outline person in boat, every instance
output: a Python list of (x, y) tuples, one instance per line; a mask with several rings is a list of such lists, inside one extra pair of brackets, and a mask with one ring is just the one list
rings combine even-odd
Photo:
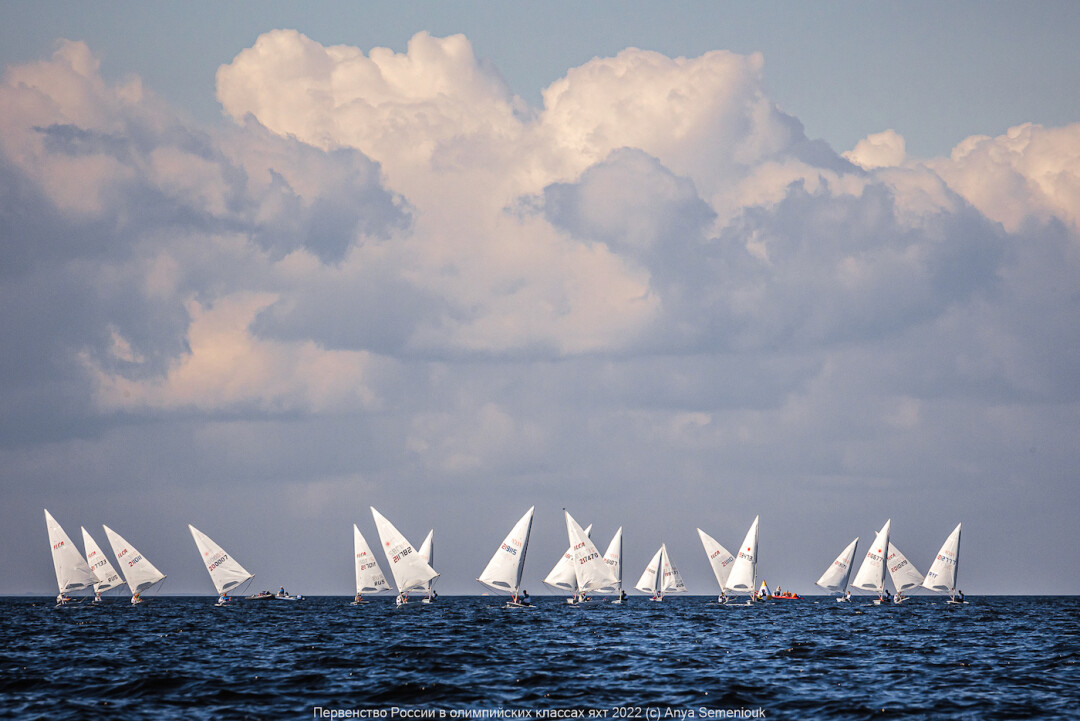
[(141, 603), (141, 592), (136, 592), (131, 599), (131, 604), (135, 605), (136, 604)]
[(71, 597), (66, 595), (65, 593), (61, 592), (56, 599), (57, 605), (63, 605), (68, 603), (72, 601)]
[(529, 595), (526, 589), (522, 589), (519, 602), (523, 605), (529, 605)]
[(229, 599), (228, 598), (227, 594), (223, 592), (224, 593), (221, 593), (218, 599), (218, 603), (219, 605), (223, 605), (227, 603)]
[(850, 602), (851, 597), (851, 593), (850, 590), (846, 590), (844, 597), (844, 600)]
[(728, 600), (725, 589), (722, 589), (720, 594), (718, 598), (718, 603), (722, 604), (726, 604)]
[(281, 596), (286, 596), (287, 594), (283, 586), (282, 586), (279, 591), (278, 595)]
[(963, 591), (959, 590), (958, 594), (958, 598), (961, 602), (965, 600), (965, 595)]
[(355, 597), (354, 602), (359, 603), (362, 601), (362, 594), (359, 592), (357, 592)]
[(884, 590), (885, 597), (886, 600), (891, 600), (892, 596), (891, 592), (887, 589)]

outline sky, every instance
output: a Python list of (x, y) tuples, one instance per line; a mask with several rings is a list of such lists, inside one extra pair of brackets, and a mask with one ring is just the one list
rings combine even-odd
[(1072, 38), (1080, 16), (1076, 3), (735, 4), (705, 3), (350, 3), (108, 4), (7, 2), (0, 6), (0, 485), (1, 594), (56, 593), (42, 509), (47, 508), (78, 544), (82, 525), (103, 545), (106, 523), (168, 575), (161, 593), (213, 593), (186, 524), (195, 524), (256, 575), (256, 586), (316, 594), (352, 594), (352, 523), (376, 546), (373, 505), (417, 545), (432, 528), (441, 593), (482, 593), (475, 579), (517, 518), (537, 506), (524, 580), (533, 595), (568, 543), (562, 509), (593, 529), (600, 550), (621, 525), (628, 586), (664, 541), (692, 593), (717, 593), (695, 527), (734, 550), (760, 514), (759, 577), (803, 593), (856, 535), (862, 551), (890, 517), (894, 544), (924, 573), (951, 529), (962, 521), (960, 584), (967, 593), (1080, 593), (1076, 562), (1053, 551), (1073, 547), (1080, 444), (1080, 52)]

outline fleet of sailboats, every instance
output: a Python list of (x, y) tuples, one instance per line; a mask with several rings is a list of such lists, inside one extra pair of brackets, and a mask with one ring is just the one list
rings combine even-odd
[[(838, 594), (836, 601), (850, 601), (850, 587), (873, 593), (873, 605), (906, 600), (905, 592), (919, 588), (947, 595), (949, 604), (967, 603), (957, 586), (961, 524), (957, 524), (945, 541), (924, 577), (892, 540), (890, 518), (876, 534), (852, 580), (851, 576), (860, 538), (850, 542), (815, 583), (823, 589)], [(44, 512), (58, 588), (57, 607), (78, 602), (68, 594), (92, 588), (94, 603), (100, 603), (103, 593), (127, 585), (133, 605), (143, 602), (142, 594), (167, 578), (143, 554), (108, 526), (103, 526), (117, 564), (115, 568), (85, 527), (81, 527), (85, 558), (47, 508)], [(543, 582), (551, 587), (572, 592), (566, 603), (577, 606), (592, 599), (592, 594), (614, 594), (613, 603), (623, 603), (626, 597), (623, 585), (623, 527), (617, 529), (603, 556), (591, 540), (591, 525), (583, 529), (565, 508), (564, 515), (569, 547)], [(426, 604), (436, 597), (432, 586), (440, 574), (434, 570), (434, 530), (430, 531), (417, 551), (389, 520), (372, 507), (371, 512), (398, 596), (395, 602), (404, 606), (411, 591), (424, 591)], [(730, 603), (729, 595), (746, 596), (748, 605), (758, 596), (771, 596), (763, 579), (756, 594), (760, 516), (755, 517), (735, 555), (700, 528), (696, 530), (721, 591), (717, 602)], [(521, 582), (535, 510), (532, 506), (514, 525), (476, 580), (494, 591), (508, 595), (507, 608), (531, 608)], [(255, 577), (205, 534), (190, 524), (188, 528), (219, 596), (218, 606), (226, 604), (230, 593)], [(686, 592), (685, 583), (664, 542), (648, 563), (635, 588), (659, 602), (668, 594)], [(393, 588), (358, 527), (353, 524), (357, 605), (364, 603), (363, 596)], [(891, 580), (896, 596), (886, 588), (886, 580)], [(784, 597), (802, 598), (791, 592)]]

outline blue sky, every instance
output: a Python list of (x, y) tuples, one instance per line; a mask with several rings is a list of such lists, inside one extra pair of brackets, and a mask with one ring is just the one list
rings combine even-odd
[(1025, 548), (1070, 546), (1080, 425), (1080, 109), (1076, 3), (734, 4), (705, 3), (387, 4), (109, 4), (11, 2), (0, 6), (0, 338), (0, 478), (6, 495), (0, 537), (8, 550), (0, 593), (52, 592), (41, 507), (48, 508), (71, 536), (109, 524), (169, 574), (167, 592), (210, 592), (185, 524), (197, 525), (267, 583), (309, 593), (351, 593), (351, 524), (373, 541), (372, 504), (417, 542), (434, 526), (443, 592), (479, 592), (473, 580), (510, 527), (531, 504), (538, 507), (525, 579), (533, 592), (565, 547), (564, 506), (604, 544), (623, 525), (630, 582), (664, 540), (693, 593), (715, 592), (695, 526), (732, 548), (760, 513), (763, 577), (803, 593), (854, 535), (867, 542), (889, 517), (897, 545), (923, 572), (951, 528), (963, 521), (962, 575), (967, 593), (1080, 592), (1052, 557), (1031, 558)]

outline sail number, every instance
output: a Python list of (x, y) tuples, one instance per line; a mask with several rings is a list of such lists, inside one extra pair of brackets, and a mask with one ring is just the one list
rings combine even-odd
[(139, 555), (134, 558), (128, 562), (129, 567), (132, 567), (140, 561), (141, 561), (143, 556)]
[(224, 564), (228, 559), (227, 553), (223, 555), (210, 564), (208, 566), (208, 571), (212, 572), (218, 567)]
[(513, 547), (506, 543), (502, 543), (502, 550), (506, 551), (512, 555), (517, 555), (517, 549)]
[(579, 558), (578, 561), (579, 565), (585, 564), (592, 560), (596, 559), (600, 557), (598, 553), (593, 553), (586, 556)]

